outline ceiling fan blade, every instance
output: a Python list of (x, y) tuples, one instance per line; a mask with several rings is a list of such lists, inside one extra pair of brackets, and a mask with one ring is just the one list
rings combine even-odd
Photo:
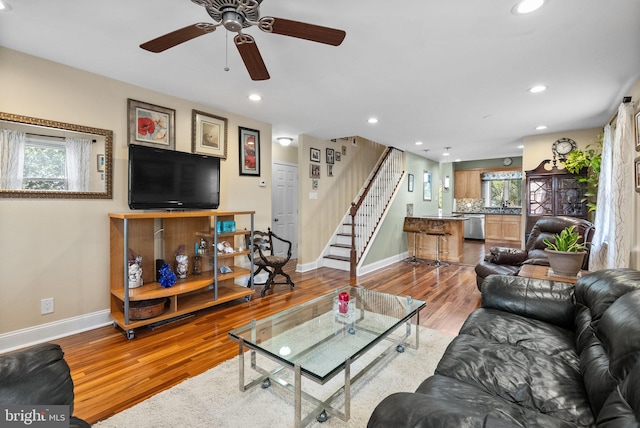
[(234, 37), (234, 41), (252, 80), (268, 80), (270, 77), (254, 39), (252, 36), (241, 33)]
[(205, 34), (215, 31), (215, 27), (213, 24), (205, 23), (198, 23), (177, 30), (154, 39), (140, 45), (141, 48), (151, 52), (158, 53)]
[(259, 27), (264, 31), (269, 32), (326, 44), (334, 46), (340, 45), (344, 39), (346, 35), (345, 31), (287, 19), (267, 17), (260, 20), (263, 22), (271, 19), (271, 32), (268, 28)]

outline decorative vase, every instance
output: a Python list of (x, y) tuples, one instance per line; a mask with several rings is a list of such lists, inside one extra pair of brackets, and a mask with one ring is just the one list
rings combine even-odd
[(546, 248), (545, 251), (548, 257), (550, 266), (555, 276), (576, 278), (582, 267), (586, 251), (574, 252), (557, 251)]
[(143, 285), (142, 273), (143, 273), (141, 265), (141, 257), (140, 260), (136, 259), (136, 261), (130, 261), (128, 267), (128, 284), (129, 288), (135, 288), (139, 287)]
[(188, 262), (188, 256), (184, 254), (180, 254), (176, 256), (176, 274), (179, 278), (183, 279), (187, 277), (189, 260)]

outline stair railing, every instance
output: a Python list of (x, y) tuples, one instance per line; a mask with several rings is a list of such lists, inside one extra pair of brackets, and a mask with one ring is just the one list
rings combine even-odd
[(404, 173), (404, 152), (392, 147), (388, 147), (375, 168), (372, 177), (356, 202), (352, 202), (350, 210), (351, 224), (350, 276), (355, 278), (357, 266), (379, 223)]

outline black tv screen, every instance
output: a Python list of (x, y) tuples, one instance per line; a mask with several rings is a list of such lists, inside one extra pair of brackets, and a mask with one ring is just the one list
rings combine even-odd
[(129, 147), (128, 174), (128, 204), (131, 209), (159, 209), (176, 210), (199, 209), (217, 209), (220, 201), (220, 158), (132, 144)]

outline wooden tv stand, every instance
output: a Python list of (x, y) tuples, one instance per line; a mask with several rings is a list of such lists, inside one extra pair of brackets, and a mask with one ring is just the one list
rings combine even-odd
[[(223, 212), (211, 210), (207, 211), (110, 213), (110, 313), (115, 325), (123, 329), (129, 339), (134, 338), (134, 329), (170, 319), (241, 298), (249, 299), (254, 292), (249, 286), (252, 282), (253, 265), (248, 268), (235, 265), (241, 258), (246, 258), (249, 253), (244, 246), (244, 235), (253, 233), (254, 211)], [(156, 280), (156, 259), (164, 259), (175, 272), (175, 253), (179, 246), (184, 246), (183, 253), (189, 256), (189, 272), (186, 278), (177, 280), (173, 286), (164, 289)], [(167, 298), (167, 307), (161, 314), (146, 319), (131, 319), (129, 315), (130, 302)], [(130, 255), (142, 257), (143, 286), (129, 289), (128, 267)], [(232, 232), (218, 232), (216, 225), (221, 221), (235, 221), (241, 220), (249, 226)], [(230, 242), (235, 251), (231, 253), (219, 253), (215, 246), (222, 241)], [(202, 239), (206, 241), (208, 250), (203, 254), (197, 254), (195, 244)], [(248, 275), (247, 286), (236, 285), (234, 279)], [(194, 257), (199, 257), (199, 274), (193, 275)], [(228, 266), (232, 272), (220, 273), (221, 266)]]

